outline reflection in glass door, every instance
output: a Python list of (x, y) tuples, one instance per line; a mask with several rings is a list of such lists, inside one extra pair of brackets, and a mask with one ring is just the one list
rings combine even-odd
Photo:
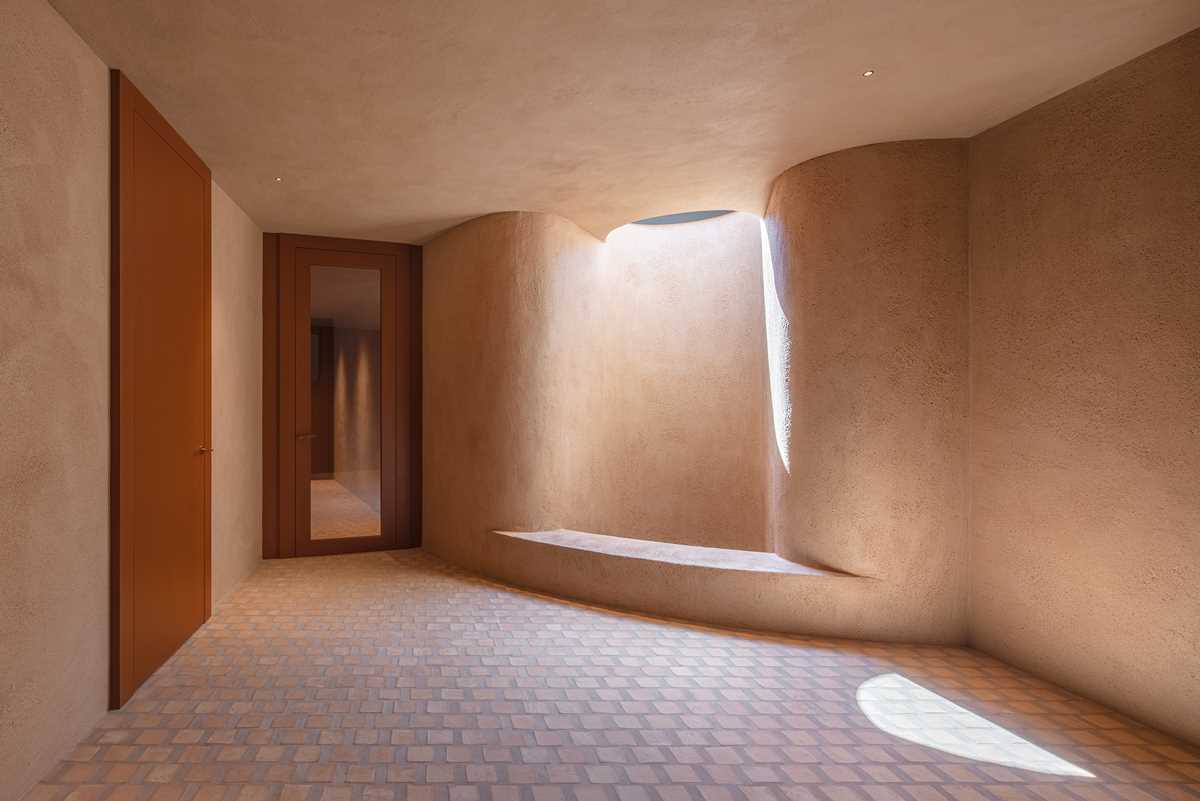
[(264, 500), (263, 553), (266, 558), (341, 554), (419, 546), (420, 542), (420, 356), (421, 298), (420, 249), (411, 245), (286, 234), (264, 235)]
[(306, 436), (310, 449), (310, 541), (382, 536), (381, 327), (381, 276), (378, 270), (313, 265), (309, 269), (309, 364), (311, 395), (311, 426)]

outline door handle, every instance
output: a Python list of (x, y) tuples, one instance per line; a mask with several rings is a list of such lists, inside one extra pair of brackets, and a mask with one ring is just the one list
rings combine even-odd
[(299, 434), (295, 437), (298, 439), (312, 439), (316, 437), (316, 433), (308, 433), (306, 434)]
[(213, 448), (205, 446), (201, 446), (201, 447), (197, 449), (196, 453), (200, 454), (213, 453)]

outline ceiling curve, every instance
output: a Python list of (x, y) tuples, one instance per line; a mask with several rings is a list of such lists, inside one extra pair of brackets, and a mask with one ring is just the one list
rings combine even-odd
[(598, 236), (633, 220), (697, 208), (733, 209), (761, 213), (771, 179), (793, 164), (846, 147), (891, 140), (970, 136), (1200, 25), (1200, 3), (1192, 0), (933, 0), (889, 4), (871, 0), (617, 0), (570, 2), (539, 0), (405, 2), (369, 0), (50, 0), (108, 65), (122, 69), (208, 162), (218, 183), (266, 230), (418, 242), (476, 215), (507, 210), (546, 211), (567, 217)]

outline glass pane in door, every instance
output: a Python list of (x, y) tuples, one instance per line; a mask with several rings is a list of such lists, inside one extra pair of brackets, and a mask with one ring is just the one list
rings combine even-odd
[(310, 274), (310, 341), (311, 427), (310, 525), (312, 541), (381, 535), (381, 274), (376, 269), (312, 266)]

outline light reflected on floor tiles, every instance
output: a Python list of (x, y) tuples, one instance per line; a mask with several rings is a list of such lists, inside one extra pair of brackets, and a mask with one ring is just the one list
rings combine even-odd
[[(24, 801), (1200, 801), (1200, 753), (1174, 739), (970, 650), (952, 647), (791, 638), (731, 632), (570, 604), (484, 582), (419, 550), (265, 561), (123, 708), (109, 713)], [(953, 685), (956, 699), (995, 720), (1038, 731), (1040, 743), (1091, 771), (1080, 771), (998, 728), (985, 726), (928, 690), (880, 674), (907, 675), (931, 689)], [(945, 720), (960, 721), (959, 738), (973, 744), (970, 752), (916, 739), (913, 728), (945, 728)], [(969, 759), (999, 752), (1002, 765)]]
[(858, 706), (871, 722), (884, 732), (914, 743), (968, 759), (1053, 775), (1092, 778), (1093, 774), (1045, 750), (930, 690), (896, 673), (888, 673), (871, 678), (860, 685), (856, 694)]

